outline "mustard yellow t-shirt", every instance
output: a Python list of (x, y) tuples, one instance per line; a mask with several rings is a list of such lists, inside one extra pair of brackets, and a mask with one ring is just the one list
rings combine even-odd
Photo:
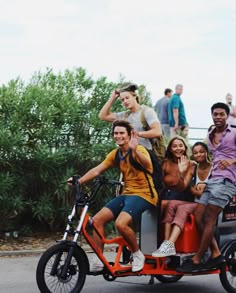
[[(152, 199), (152, 197), (148, 183), (146, 178), (144, 172), (138, 170), (131, 165), (129, 161), (129, 156), (127, 156), (124, 161), (120, 161), (120, 171), (122, 172), (125, 185), (123, 189), (122, 194), (129, 195), (136, 195), (141, 197), (155, 206), (157, 204), (158, 196), (156, 191), (154, 185), (151, 175), (147, 174), (149, 179), (150, 184), (151, 184), (154, 196)], [(107, 167), (115, 167), (115, 156), (118, 149), (114, 149), (108, 154), (106, 158), (103, 162)], [(147, 150), (142, 146), (138, 144), (137, 150), (141, 152), (146, 157), (150, 160), (150, 165), (147, 169), (150, 173), (153, 170), (150, 156)]]

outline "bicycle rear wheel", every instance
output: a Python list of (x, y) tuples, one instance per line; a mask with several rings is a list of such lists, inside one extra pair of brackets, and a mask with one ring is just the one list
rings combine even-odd
[(220, 278), (222, 285), (227, 292), (233, 293), (235, 292), (236, 293), (236, 242), (233, 242), (227, 249), (224, 256), (225, 256), (226, 262), (228, 267), (228, 271), (226, 271), (224, 267), (221, 269)]
[(76, 248), (72, 257), (71, 262), (67, 271), (66, 275), (63, 279), (61, 275), (64, 265), (64, 264), (70, 248), (70, 246), (65, 243), (59, 244), (53, 246), (43, 253), (40, 259), (37, 267), (36, 276), (37, 284), (40, 291), (44, 293), (57, 293), (55, 292), (73, 293), (80, 292), (83, 288), (87, 273), (88, 269), (87, 265), (88, 261), (86, 256), (83, 250)]

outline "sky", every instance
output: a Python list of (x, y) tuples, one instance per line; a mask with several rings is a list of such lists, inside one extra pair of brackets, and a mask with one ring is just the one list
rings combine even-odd
[[(117, 82), (122, 74), (126, 79), (139, 84), (145, 84), (147, 89), (151, 94), (153, 104), (163, 96), (164, 89), (168, 87), (174, 89), (176, 84), (181, 83), (184, 88), (182, 99), (185, 105), (188, 124), (193, 127), (207, 127), (211, 124), (210, 108), (213, 103), (224, 100), (227, 93), (231, 93), (236, 105), (236, 0), (230, 0), (127, 0), (0, 0), (1, 9), (0, 26), (0, 84), (6, 84), (12, 79), (20, 77), (26, 81), (38, 70), (45, 71), (47, 67), (57, 72), (80, 67), (87, 69), (88, 74), (96, 78), (106, 75), (109, 80)], [(191, 136), (200, 135), (192, 131)]]

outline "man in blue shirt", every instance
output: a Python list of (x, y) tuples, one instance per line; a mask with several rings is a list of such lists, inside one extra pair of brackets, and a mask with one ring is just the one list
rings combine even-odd
[(168, 118), (168, 106), (169, 100), (172, 94), (172, 90), (168, 88), (164, 90), (164, 97), (163, 97), (157, 101), (155, 106), (155, 110), (157, 113), (159, 120), (160, 121), (163, 134), (168, 138), (170, 137), (170, 128)]
[(188, 125), (186, 118), (184, 106), (180, 96), (181, 95), (183, 91), (183, 87), (181, 84), (177, 84), (175, 89), (176, 91), (174, 95), (170, 98), (168, 105), (168, 115), (170, 130), (170, 136), (171, 138), (179, 134), (180, 134), (181, 130), (184, 130)]

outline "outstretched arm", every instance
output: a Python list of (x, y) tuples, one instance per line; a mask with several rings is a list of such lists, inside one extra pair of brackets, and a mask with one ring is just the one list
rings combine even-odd
[(108, 101), (106, 102), (100, 111), (99, 116), (100, 119), (105, 121), (112, 122), (115, 120), (116, 120), (116, 113), (111, 113), (110, 110), (113, 104), (119, 96), (119, 92), (115, 90), (112, 94)]
[(102, 162), (102, 163), (95, 167), (90, 170), (85, 174), (78, 180), (80, 184), (83, 184), (88, 182), (95, 178), (105, 171), (105, 170), (109, 168)]

